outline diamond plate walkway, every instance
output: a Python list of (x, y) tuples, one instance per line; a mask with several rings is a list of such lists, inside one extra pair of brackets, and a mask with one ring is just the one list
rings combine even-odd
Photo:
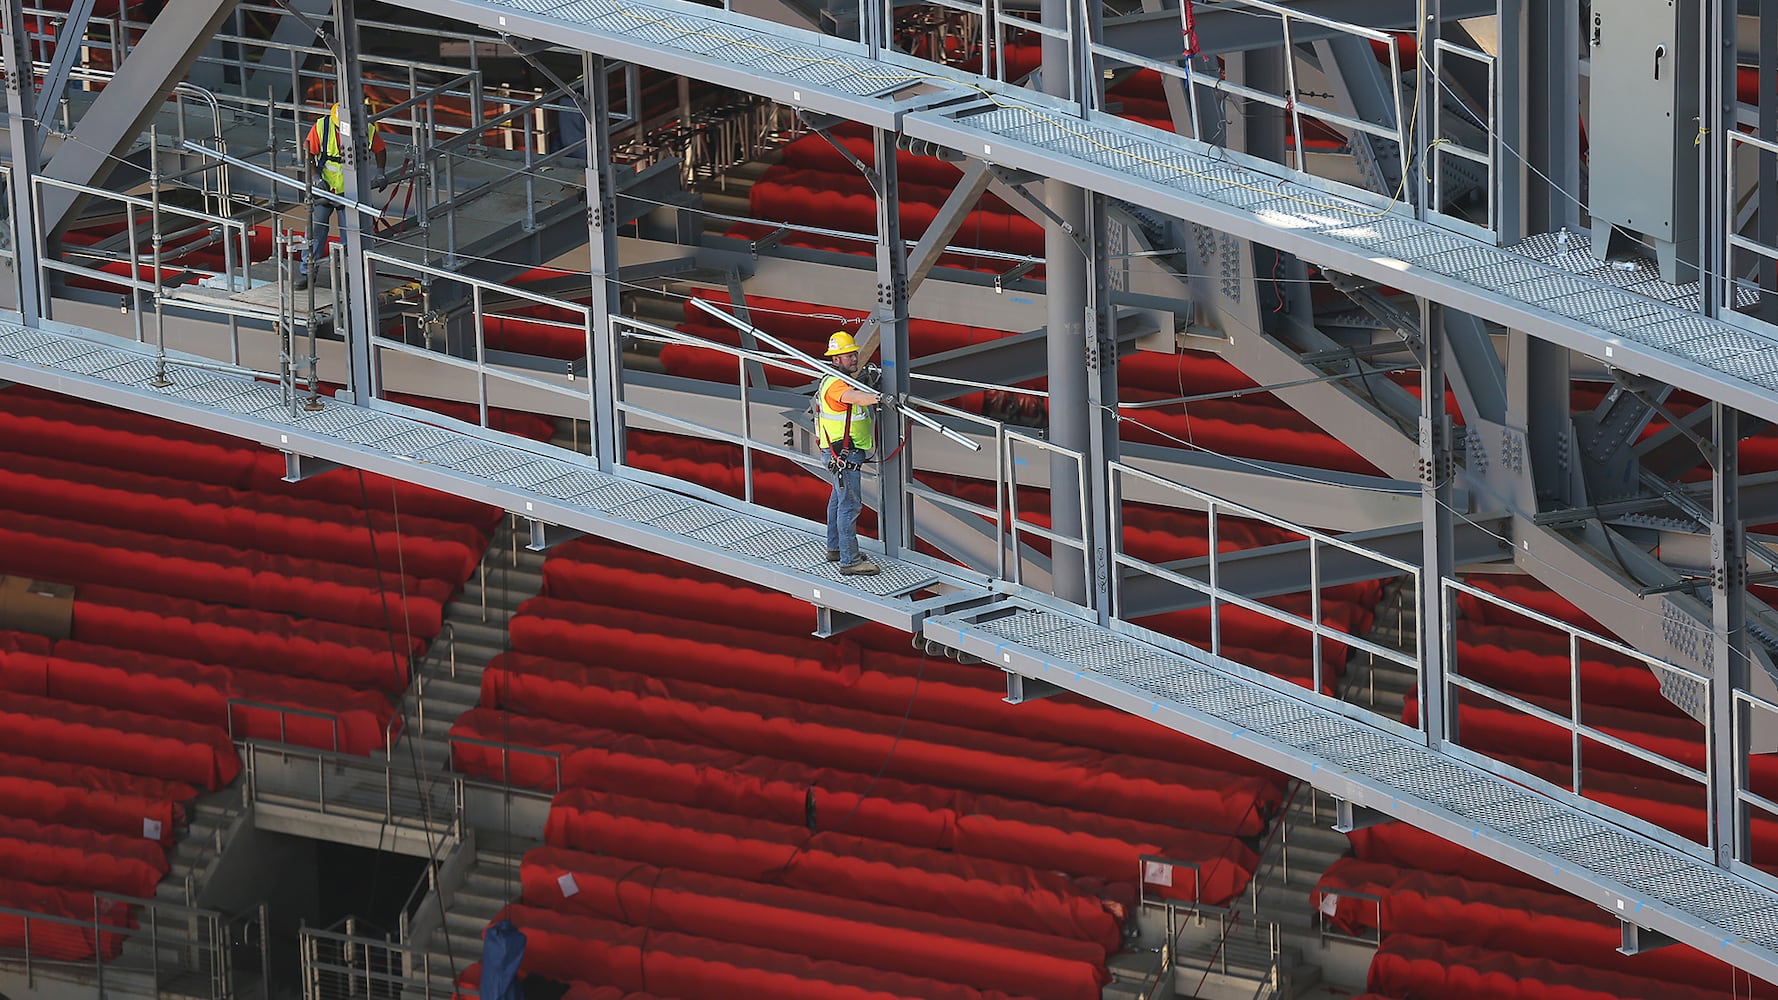
[(976, 158), (1037, 173), (1297, 254), (1307, 260), (1412, 292), (1576, 350), (1623, 369), (1654, 377), (1770, 420), (1778, 420), (1778, 343), (1687, 310), (1685, 298), (1646, 286), (1646, 273), (1564, 258), (1585, 245), (1531, 244), (1507, 251), (1414, 219), (1404, 207), (1118, 118), (1096, 113), (1087, 120), (1042, 95), (908, 57), (894, 63), (870, 59), (856, 42), (677, 0), (407, 0), (410, 7), (506, 33), (540, 39), (689, 76), (928, 140)]
[(981, 658), (994, 666), (1061, 687), (1257, 760), (1340, 797), (1493, 857), (1589, 900), (1625, 920), (1670, 936), (1770, 981), (1778, 981), (1778, 894), (1721, 872), (1718, 868), (1474, 767), (1261, 682), (1259, 673), (1200, 653), (1196, 657), (1051, 611), (1016, 603), (927, 618), (925, 638)]
[(827, 559), (823, 532), (768, 519), (772, 512), (735, 501), (731, 508), (598, 471), (552, 448), (516, 438), (473, 436), (397, 413), (328, 400), (323, 410), (292, 413), (275, 384), (168, 363), (169, 386), (155, 388), (156, 361), (138, 351), (59, 333), (0, 322), (0, 379), (110, 404), (258, 442), (272, 448), (364, 470), (482, 501), (530, 518), (631, 544), (808, 601), (817, 606), (915, 632), (923, 616), (985, 595), (981, 588), (907, 562), (881, 559), (882, 575), (844, 578)]

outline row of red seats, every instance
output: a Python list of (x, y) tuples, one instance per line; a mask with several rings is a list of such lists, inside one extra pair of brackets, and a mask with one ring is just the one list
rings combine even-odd
[[(443, 604), (460, 583), (397, 576), (317, 561), (230, 550), (223, 547), (13, 512), (0, 529), (0, 551), (6, 552), (4, 569), (27, 577), (130, 588), (149, 580), (164, 593), (195, 600), (297, 614), (360, 626), (394, 628), (430, 637), (441, 629)], [(412, 584), (403, 595), (402, 583)]]
[[(135, 927), (134, 906), (109, 900), (97, 901), (91, 891), (62, 889), (31, 882), (0, 879), (0, 950), (21, 954), (28, 946), (34, 961), (82, 962), (91, 960), (97, 951), (106, 961), (120, 956), (126, 936), (121, 932)], [(95, 932), (95, 918), (105, 928)], [(25, 912), (34, 916), (21, 916), (9, 911)]]
[(87, 643), (247, 669), (260, 669), (265, 663), (277, 663), (281, 672), (305, 678), (335, 682), (355, 688), (393, 693), (406, 687), (409, 657), (423, 649), (425, 637), (392, 635), (385, 631), (272, 612), (232, 607), (126, 589), (88, 585), (80, 587), (74, 607), (73, 639)]
[(526, 935), (525, 971), (557, 981), (594, 983), (628, 993), (643, 991), (680, 1000), (722, 1000), (734, 997), (771, 997), (775, 1000), (1023, 1000), (997, 991), (985, 991), (915, 975), (889, 972), (777, 950), (737, 944), (520, 904), (507, 907), (496, 918), (510, 921)]
[(126, 711), (152, 705), (162, 717), (224, 728), (237, 738), (254, 738), (354, 753), (367, 753), (384, 745), (384, 732), (394, 713), (388, 697), (338, 684), (64, 640), (56, 644), (53, 655), (0, 651), (0, 690)]
[(640, 864), (627, 859), (544, 846), (526, 853), (520, 869), (524, 904), (627, 923), (647, 913), (647, 927), (765, 949), (795, 940), (804, 956), (893, 972), (918, 967), (933, 978), (983, 989), (1061, 1000), (1097, 1000), (1106, 981), (1104, 950), (1091, 942), (991, 923), (953, 918), (785, 885), (772, 885), (680, 868)]
[(391, 575), (399, 565), (415, 578), (464, 580), (480, 559), (481, 550), (458, 542), (437, 540), (404, 532), (398, 545), (369, 537), (363, 525), (300, 519), (243, 508), (229, 508), (82, 484), (0, 468), (0, 494), (9, 510), (26, 514), (113, 526), (122, 529), (239, 550), (370, 569), (380, 566)]
[[(1380, 932), (1385, 940), (1402, 932), (1433, 939), (1600, 970), (1606, 973), (1687, 986), (1727, 984), (1735, 972), (1730, 966), (1689, 946), (1676, 945), (1642, 955), (1626, 956), (1619, 953), (1620, 931), (1616, 920), (1595, 905), (1562, 892), (1419, 871), (1388, 864), (1348, 858), (1337, 862), (1320, 878), (1313, 900), (1332, 926), (1344, 932), (1365, 936)], [(1778, 997), (1778, 987), (1762, 983), (1752, 991), (1735, 995)]]
[(99, 767), (116, 767), (138, 775), (182, 782), (211, 791), (229, 784), (240, 771), (241, 763), (226, 733), (220, 729), (136, 712), (101, 708), (10, 692), (0, 707), (0, 752), (18, 755), (37, 755), (48, 759)]
[[(892, 715), (901, 715), (912, 700), (915, 718), (1036, 739), (1070, 742), (1110, 752), (1178, 759), (1254, 776), (1269, 773), (1240, 757), (1152, 723), (1134, 723), (1128, 715), (1068, 694), (1017, 707), (1005, 704), (1004, 676), (997, 670), (921, 655), (905, 645), (887, 650), (865, 647), (843, 635), (827, 641), (805, 635), (774, 633), (541, 596), (523, 604), (511, 627), (512, 651), (561, 660), (583, 659), (596, 648), (599, 662), (647, 662), (661, 675)], [(661, 579), (621, 569), (606, 570), (608, 586), (645, 586)]]
[[(464, 715), (453, 730), (454, 746), (460, 767), (483, 773), (500, 766), (491, 744), (508, 744), (519, 731), (528, 745), (559, 748), (562, 786), (598, 791), (832, 831), (869, 831), (872, 837), (897, 844), (998, 859), (1114, 886), (1133, 883), (1139, 856), (1159, 856), (1197, 866), (1197, 875), (1161, 892), (1176, 898), (1228, 899), (1241, 889), (1257, 861), (1249, 849), (1233, 836), (980, 793), (629, 733), (514, 718), (506, 713), (477, 708)], [(554, 779), (555, 758), (543, 758)]]
[(168, 846), (185, 819), (185, 805), (197, 796), (198, 789), (188, 784), (113, 769), (44, 759), (34, 754), (0, 752), (0, 801), (4, 801), (7, 816), (145, 839)]
[(1231, 831), (1262, 823), (1278, 799), (1277, 784), (1169, 762), (1111, 754), (1062, 744), (978, 732), (963, 727), (917, 721), (901, 726), (895, 717), (828, 706), (802, 705), (793, 699), (746, 694), (714, 686), (511, 654), (484, 673), (483, 704), (556, 721), (610, 728), (869, 772), (889, 761), (884, 775), (919, 782), (940, 783), (1139, 819), (1161, 816), (1182, 824), (1192, 819)]
[(984, 922), (1095, 944), (1105, 953), (1115, 950), (1121, 939), (1120, 916), (1109, 901), (1068, 878), (997, 860), (898, 845), (846, 833), (808, 831), (806, 826), (745, 818), (725, 813), (582, 790), (569, 790), (558, 795), (552, 805), (544, 836), (547, 844), (760, 883), (774, 884), (910, 909), (946, 918)]
[(1726, 987), (1720, 990), (1610, 972), (1568, 962), (1523, 957), (1511, 953), (1397, 933), (1384, 940), (1370, 966), (1367, 988), (1384, 996), (1400, 998), (1435, 997), (1446, 1000), (1660, 1000), (1719, 1000), (1744, 995)]

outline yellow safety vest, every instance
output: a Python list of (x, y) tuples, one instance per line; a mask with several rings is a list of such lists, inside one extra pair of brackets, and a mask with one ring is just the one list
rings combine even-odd
[(846, 438), (848, 418), (850, 422), (850, 443), (852, 448), (868, 451), (875, 446), (873, 406), (859, 404), (835, 409), (830, 408), (827, 401), (828, 390), (834, 382), (844, 382), (836, 376), (825, 376), (817, 389), (819, 442), (824, 450), (830, 450), (833, 443)]
[[(343, 159), (340, 152), (339, 131), (335, 118), (331, 112), (323, 117), (312, 127), (321, 131), (322, 141), (312, 145), (318, 145), (322, 148), (315, 157), (322, 162), (322, 179), (329, 189), (337, 194), (344, 193)], [(371, 150), (376, 134), (376, 125), (372, 123), (367, 126), (368, 134), (362, 148)]]

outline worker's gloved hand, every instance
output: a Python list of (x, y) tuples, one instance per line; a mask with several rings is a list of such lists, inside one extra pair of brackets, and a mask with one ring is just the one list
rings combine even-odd
[(377, 190), (382, 190), (388, 186), (388, 176), (385, 172), (380, 172), (375, 175), (373, 182), (373, 187)]

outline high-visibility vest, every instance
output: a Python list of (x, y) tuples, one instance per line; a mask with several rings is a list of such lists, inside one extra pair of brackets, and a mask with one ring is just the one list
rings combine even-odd
[[(344, 192), (343, 160), (339, 144), (339, 128), (331, 111), (312, 126), (308, 144), (311, 155), (322, 163), (322, 178), (327, 187), (336, 194)], [(376, 128), (375, 123), (367, 124), (368, 133), (362, 148), (369, 149), (374, 147)]]
[(825, 376), (817, 389), (819, 442), (824, 450), (831, 450), (832, 445), (847, 438), (847, 424), (850, 420), (850, 447), (869, 452), (875, 445), (873, 406), (857, 404), (848, 407), (830, 408), (827, 399), (829, 388), (836, 382), (845, 383), (836, 376)]

